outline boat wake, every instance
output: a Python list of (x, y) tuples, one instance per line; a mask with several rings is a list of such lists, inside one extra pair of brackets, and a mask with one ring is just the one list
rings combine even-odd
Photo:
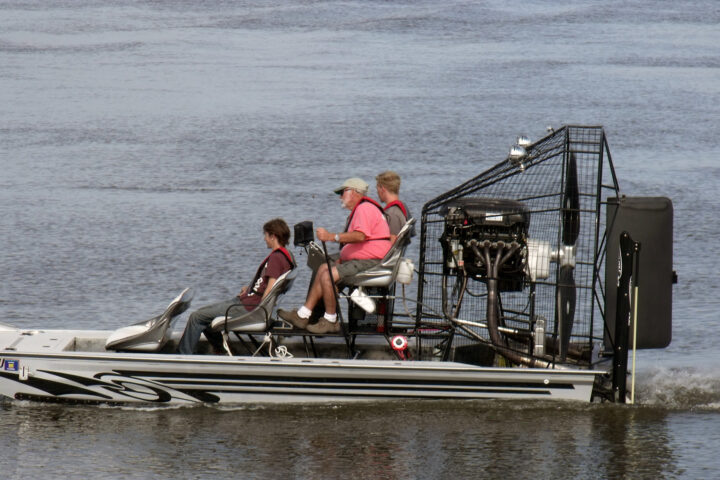
[(639, 378), (639, 382), (636, 386), (636, 404), (662, 407), (675, 410), (720, 410), (720, 370), (711, 368), (683, 367), (657, 367), (644, 372)]

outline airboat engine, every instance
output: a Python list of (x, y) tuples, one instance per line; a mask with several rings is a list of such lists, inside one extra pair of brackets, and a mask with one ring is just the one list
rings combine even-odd
[[(528, 238), (530, 215), (523, 203), (515, 200), (483, 198), (462, 198), (448, 204), (444, 213), (444, 230), (440, 240), (443, 250), (443, 278), (457, 276), (461, 288), (457, 303), (454, 307), (448, 308), (446, 298), (442, 301), (445, 315), (457, 319), (468, 278), (487, 284), (487, 324), (491, 342), (499, 353), (517, 363), (535, 364), (536, 360), (518, 353), (508, 347), (508, 342), (501, 332), (504, 323), (500, 310), (500, 292), (520, 292), (526, 285), (550, 277), (550, 262), (558, 263), (559, 269), (558, 303), (561, 307), (562, 324), (561, 332), (568, 342), (574, 308), (575, 287), (572, 272), (575, 266), (575, 242), (565, 242), (556, 250), (552, 250), (549, 242)], [(540, 347), (536, 352), (542, 354), (544, 348)], [(561, 357), (568, 349), (565, 345)]]
[(469, 278), (485, 282), (497, 280), (498, 291), (521, 291), (525, 280), (525, 260), (528, 240), (529, 216), (524, 205), (520, 202), (512, 200), (481, 198), (462, 198), (448, 206), (445, 216), (445, 228), (440, 241), (443, 247), (444, 275), (466, 274)]
[(575, 267), (576, 251), (575, 245), (561, 245), (558, 250), (552, 250), (550, 242), (527, 237), (530, 216), (523, 204), (517, 201), (480, 198), (464, 198), (449, 207), (445, 215), (445, 229), (440, 241), (443, 245), (444, 275), (456, 275), (459, 268), (464, 268), (467, 274), (472, 278), (483, 281), (488, 277), (482, 251), (486, 246), (490, 247), (491, 258), (498, 253), (498, 249), (517, 247), (516, 254), (503, 264), (498, 272), (500, 276), (499, 291), (521, 291), (525, 281), (533, 282), (549, 278), (551, 261), (561, 267)]
[(447, 289), (443, 288), (443, 309), (446, 316), (455, 320), (459, 314), (468, 278), (487, 283), (487, 325), (491, 342), (495, 349), (508, 359), (520, 363), (530, 363), (509, 348), (506, 340), (500, 333), (500, 291), (522, 291), (525, 280), (525, 262), (527, 247), (527, 234), (529, 226), (529, 216), (523, 203), (512, 200), (480, 198), (462, 198), (448, 205), (445, 215), (445, 228), (440, 240), (443, 247), (444, 283), (450, 275), (457, 275), (461, 285), (460, 294), (455, 308), (448, 308), (446, 293)]

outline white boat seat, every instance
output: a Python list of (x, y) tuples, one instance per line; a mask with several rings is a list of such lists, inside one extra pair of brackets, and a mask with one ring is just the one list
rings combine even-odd
[(410, 217), (398, 233), (396, 240), (384, 257), (378, 264), (353, 276), (345, 278), (342, 282), (344, 285), (361, 287), (387, 287), (394, 283), (396, 279), (400, 262), (409, 243), (415, 219)]
[(118, 329), (111, 333), (106, 341), (105, 348), (111, 350), (154, 352), (161, 350), (170, 338), (170, 328), (178, 316), (189, 308), (193, 295), (192, 288), (187, 288), (171, 302), (163, 313), (148, 320)]
[[(279, 276), (268, 293), (257, 307), (251, 311), (246, 311), (242, 304), (233, 305), (226, 311), (226, 315), (217, 317), (211, 322), (211, 328), (215, 331), (222, 331), (224, 334), (229, 331), (237, 333), (260, 333), (265, 332), (271, 328), (271, 317), (279, 296), (287, 292), (291, 287), (297, 274), (297, 267)], [(233, 311), (240, 313), (233, 315)]]

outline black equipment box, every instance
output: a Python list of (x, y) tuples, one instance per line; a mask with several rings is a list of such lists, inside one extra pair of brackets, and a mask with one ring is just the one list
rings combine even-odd
[(294, 225), (294, 245), (303, 247), (310, 243), (310, 242), (314, 240), (314, 234), (313, 225), (312, 221), (304, 221)]

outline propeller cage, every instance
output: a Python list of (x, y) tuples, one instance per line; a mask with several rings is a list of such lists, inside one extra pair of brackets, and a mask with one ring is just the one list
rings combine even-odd
[(449, 275), (465, 274), (471, 279), (483, 281), (493, 277), (492, 265), (497, 264), (498, 287), (500, 291), (521, 291), (526, 278), (525, 269), (527, 250), (527, 236), (530, 217), (522, 203), (512, 200), (480, 198), (465, 198), (447, 206), (444, 217), (445, 227), (440, 240), (443, 248), (444, 274)]
[(426, 203), (422, 212), (422, 230), (418, 265), (417, 328), (430, 328), (437, 336), (421, 340), (423, 345), (441, 348), (445, 357), (450, 359), (454, 348), (468, 348), (480, 354), (487, 346), (513, 364), (569, 363), (588, 366), (604, 331), (605, 292), (616, 285), (606, 285), (601, 273), (605, 270), (606, 208), (608, 198), (620, 196), (603, 128), (594, 126), (564, 126), (533, 143), (517, 141), (526, 150), (513, 149), (512, 154), (492, 167)]

